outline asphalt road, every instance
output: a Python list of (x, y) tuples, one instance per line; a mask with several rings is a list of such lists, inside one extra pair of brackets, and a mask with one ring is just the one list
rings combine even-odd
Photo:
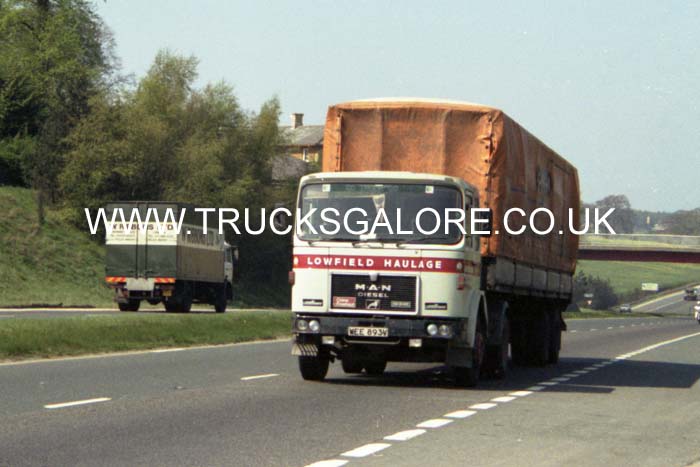
[[(390, 364), (385, 377), (346, 376), (336, 363), (324, 384), (301, 381), (288, 342), (256, 343), (223, 347), (0, 365), (0, 465), (152, 465), (305, 466), (319, 461), (321, 466), (344, 465), (606, 465), (682, 466), (700, 460), (700, 351), (700, 326), (689, 318), (643, 318), (571, 320), (565, 337), (561, 364), (545, 368), (515, 368), (507, 381), (486, 381), (476, 389), (456, 389), (441, 367)], [(684, 310), (688, 302), (667, 303), (668, 312)], [(84, 405), (66, 406), (60, 404), (92, 399)]]

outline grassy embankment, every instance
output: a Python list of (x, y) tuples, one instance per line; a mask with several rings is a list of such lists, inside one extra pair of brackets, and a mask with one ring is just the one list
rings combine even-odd
[(31, 319), (11, 318), (0, 320), (0, 359), (38, 358), (139, 350), (158, 348), (224, 344), (281, 337), (290, 334), (291, 312), (277, 311), (248, 311), (220, 315), (208, 314), (173, 315), (169, 314), (143, 314), (131, 313), (120, 315), (94, 315), (48, 319)]
[(37, 220), (37, 208), (34, 194), (31, 190), (13, 187), (0, 187), (0, 204), (2, 211), (0, 218), (0, 306), (15, 305), (47, 304), (113, 306), (110, 290), (104, 285), (104, 248), (81, 231), (59, 219), (54, 211), (47, 211), (45, 224), (40, 229)]
[(658, 283), (661, 291), (691, 283), (700, 283), (700, 264), (650, 263), (635, 262), (579, 261), (577, 271), (581, 271), (587, 274), (609, 280), (616, 294), (623, 300), (629, 300), (644, 297), (640, 289), (643, 282)]

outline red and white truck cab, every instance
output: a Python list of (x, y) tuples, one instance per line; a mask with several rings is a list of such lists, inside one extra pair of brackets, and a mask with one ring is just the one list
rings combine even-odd
[(470, 211), (479, 205), (478, 190), (461, 179), (442, 175), (378, 171), (321, 173), (304, 176), (300, 182), (297, 217), (293, 245), (292, 298), (294, 343), (293, 354), (299, 356), (300, 372), (305, 379), (318, 380), (325, 378), (330, 362), (339, 359), (346, 373), (382, 374), (388, 361), (419, 362), (443, 362), (454, 369), (457, 381), (468, 386), (476, 383), (486, 349), (488, 323), (486, 298), (481, 283), (480, 238), (470, 233)]

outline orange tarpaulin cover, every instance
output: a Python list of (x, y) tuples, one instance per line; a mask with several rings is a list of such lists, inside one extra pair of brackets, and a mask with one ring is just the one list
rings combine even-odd
[[(504, 257), (534, 266), (570, 273), (574, 271), (579, 238), (569, 231), (569, 208), (573, 214), (572, 226), (578, 230), (579, 194), (577, 171), (573, 166), (537, 139), (502, 111), (491, 107), (450, 101), (410, 100), (379, 100), (343, 102), (328, 109), (324, 136), (323, 171), (363, 171), (368, 170), (405, 171), (446, 175), (460, 178), (478, 188), (481, 206), (490, 208), (493, 213), (493, 230), (500, 232), (482, 240), (482, 255)], [(545, 207), (555, 215), (555, 228), (549, 235), (536, 235), (529, 227), (523, 235), (507, 234), (503, 225), (503, 217), (508, 208), (521, 207), (528, 215), (537, 208)], [(510, 229), (517, 230), (522, 224), (522, 216), (512, 213), (509, 222)], [(535, 226), (543, 230), (550, 223), (546, 215), (538, 214)]]

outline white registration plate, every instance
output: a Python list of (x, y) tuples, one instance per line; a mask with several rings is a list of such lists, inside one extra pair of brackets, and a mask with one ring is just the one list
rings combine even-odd
[(389, 332), (388, 328), (378, 327), (363, 327), (349, 326), (347, 332), (349, 337), (389, 337)]

